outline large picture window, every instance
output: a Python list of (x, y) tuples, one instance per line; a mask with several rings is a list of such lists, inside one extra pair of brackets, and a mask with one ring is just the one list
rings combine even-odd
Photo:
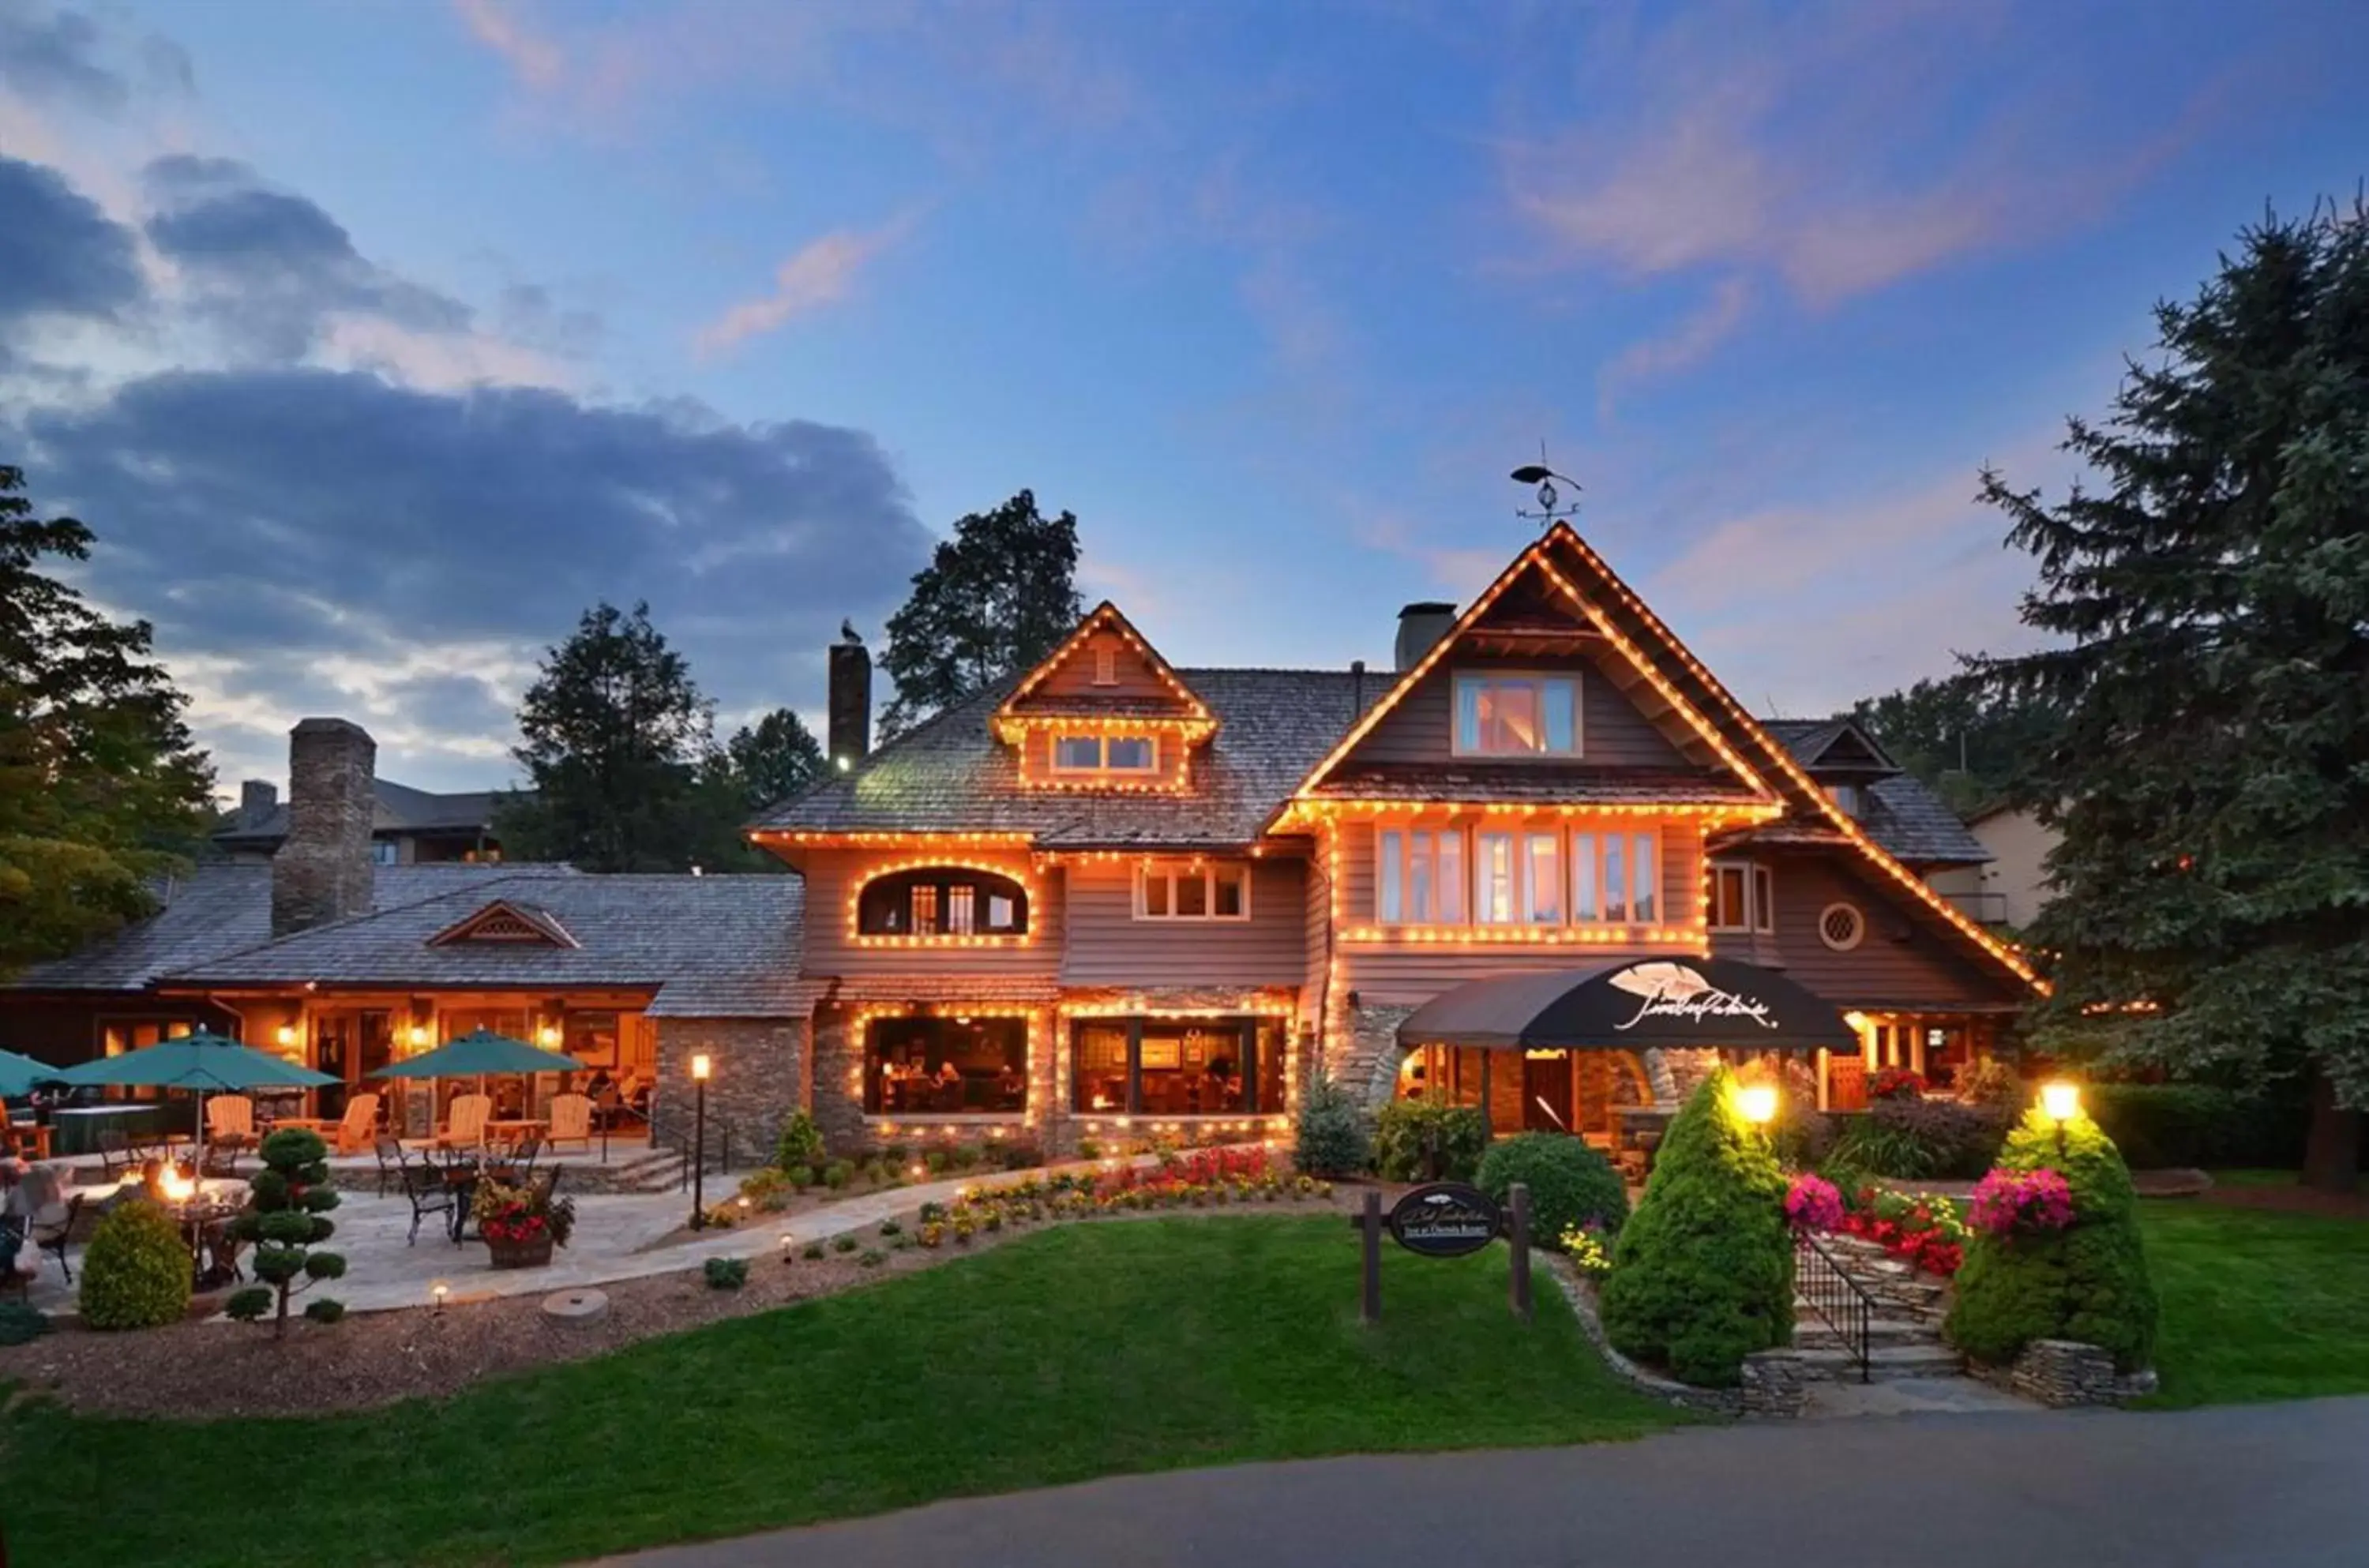
[(1027, 1021), (1020, 1017), (976, 1017), (959, 1015), (874, 1019), (868, 1024), (864, 1044), (864, 1108), (867, 1114), (893, 1115), (1018, 1113), (1025, 1109)]
[(926, 867), (878, 876), (864, 886), (858, 898), (858, 934), (920, 938), (1022, 935), (1028, 931), (1027, 892), (1016, 879), (990, 871), (966, 867)]
[(1460, 756), (1496, 757), (1575, 757), (1581, 754), (1577, 677), (1566, 675), (1530, 675), (1460, 672), (1454, 677), (1454, 753)]
[(1459, 924), (1465, 921), (1465, 835), (1461, 829), (1386, 829), (1378, 837), (1378, 877), (1379, 917), (1385, 923)]
[(1076, 1021), (1072, 1032), (1073, 1109), (1081, 1115), (1173, 1116), (1256, 1115), (1283, 1107), (1284, 1036), (1281, 1020), (1232, 1016), (1187, 1019), (1106, 1018)]
[(1659, 833), (1611, 833), (1532, 829), (1522, 831), (1481, 830), (1470, 833), (1470, 881), (1466, 870), (1468, 835), (1464, 830), (1386, 827), (1375, 833), (1375, 910), (1382, 924), (1462, 924), (1469, 921), (1482, 925), (1652, 924), (1663, 918)]

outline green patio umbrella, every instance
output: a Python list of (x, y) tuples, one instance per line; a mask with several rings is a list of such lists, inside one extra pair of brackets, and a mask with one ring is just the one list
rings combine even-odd
[(315, 1087), (337, 1083), (338, 1080), (209, 1032), (200, 1030), (110, 1058), (103, 1058), (55, 1072), (56, 1081), (74, 1087), (154, 1087), (191, 1091), (199, 1096), (197, 1145), (201, 1163), (205, 1143), (204, 1095), (215, 1093), (238, 1093), (268, 1088)]
[(0, 1098), (15, 1098), (29, 1094), (35, 1083), (57, 1080), (64, 1070), (10, 1051), (0, 1050)]
[(423, 1054), (372, 1071), (371, 1077), (395, 1079), (477, 1078), (480, 1082), (493, 1075), (559, 1073), (579, 1073), (586, 1070), (578, 1060), (481, 1027)]

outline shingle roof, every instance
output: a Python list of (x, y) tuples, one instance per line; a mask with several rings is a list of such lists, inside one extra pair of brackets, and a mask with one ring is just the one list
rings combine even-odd
[(1013, 750), (992, 738), (987, 722), (1013, 683), (987, 690), (875, 751), (863, 764), (770, 811), (753, 826), (761, 829), (848, 831), (1014, 831), (1033, 833), (1047, 847), (1225, 846), (1247, 843), (1366, 705), (1379, 699), (1390, 681), (1386, 674), (1359, 677), (1342, 670), (1193, 669), (1175, 672), (1211, 709), (1220, 727), (1213, 739), (1194, 754), (1190, 794), (1095, 795), (1021, 786)]
[[(495, 805), (504, 791), (480, 791), (441, 794), (420, 790), (383, 778), (374, 780), (374, 832), (482, 830), (490, 825)], [(277, 843), (287, 836), (290, 807), (283, 800), (253, 820), (240, 819), (211, 835), (216, 843), (248, 845)]]
[[(1994, 857), (1928, 785), (1904, 772), (1862, 784), (1862, 809), (1858, 819), (1868, 834), (1892, 854), (1910, 865), (1986, 863)], [(1849, 723), (1845, 719), (1768, 719), (1760, 721), (1764, 728), (1806, 765), (1826, 749)]]
[[(173, 983), (222, 985), (364, 984), (428, 988), (471, 986), (509, 989), (656, 986), (657, 996), (648, 1011), (660, 1015), (772, 1016), (787, 1012), (798, 965), (804, 887), (798, 876), (578, 875), (562, 867), (510, 868), (471, 887), (195, 962), (171, 972)], [(533, 906), (564, 926), (578, 945), (460, 942), (431, 947), (428, 940), (497, 898)]]
[[(138, 990), (154, 982), (159, 977), (269, 941), (270, 869), (269, 864), (202, 864), (189, 877), (177, 878), (157, 888), (165, 905), (158, 913), (73, 955), (27, 968), (11, 984), (24, 990)], [(440, 864), (373, 867), (373, 909), (380, 911), (465, 888), (482, 887), (525, 871), (556, 876), (576, 875), (567, 867)]]

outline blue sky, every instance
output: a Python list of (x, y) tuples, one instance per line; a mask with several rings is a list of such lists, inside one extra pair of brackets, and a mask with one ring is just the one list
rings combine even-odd
[(285, 728), (305, 712), (344, 712), (373, 728), (391, 776), (454, 788), (508, 778), (508, 715), (536, 657), (594, 597), (647, 598), (729, 721), (776, 703), (819, 709), (822, 645), (843, 614), (876, 633), (937, 531), (1024, 486), (1082, 518), (1087, 598), (1114, 597), (1176, 663), (1380, 664), (1401, 601), (1471, 593), (1528, 536), (1505, 471), (1539, 450), (1586, 486), (1579, 526), (1754, 706), (1810, 714), (1950, 668), (1952, 651), (2012, 647), (2024, 568), (1971, 498), (1982, 464), (2058, 487), (2063, 416), (2102, 408), (2158, 297), (2190, 293), (2243, 223), (2353, 189), (2369, 171), (2369, 109), (2345, 72), (2369, 51), (2369, 13), (2340, 0), (2262, 4), (1704, 6), (1094, 4), (613, 5), (515, 0), (321, 6), (0, 3), (0, 452), (102, 534), (91, 590), (152, 619), (227, 781), (283, 772)]

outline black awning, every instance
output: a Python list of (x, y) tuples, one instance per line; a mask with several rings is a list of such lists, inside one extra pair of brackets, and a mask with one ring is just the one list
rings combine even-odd
[(1574, 971), (1511, 976), (1469, 983), (1432, 1000), (1401, 1024), (1397, 1037), (1402, 1047), (1438, 1045), (1505, 1049), (1639, 1049), (1671, 1047), (1858, 1051), (1859, 1038), (1834, 1006), (1780, 973), (1729, 959), (1646, 958)]

